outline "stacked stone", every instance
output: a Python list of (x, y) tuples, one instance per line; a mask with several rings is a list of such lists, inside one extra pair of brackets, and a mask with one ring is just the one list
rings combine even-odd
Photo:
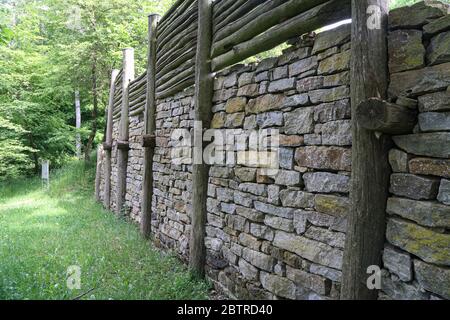
[(390, 98), (398, 103), (418, 110), (418, 124), (411, 134), (393, 137), (396, 146), (390, 151), (389, 158), (392, 169), (390, 188), (391, 195), (387, 204), (387, 241), (383, 256), (383, 292), (379, 297), (383, 299), (450, 299), (450, 114), (450, 21), (449, 6), (434, 1), (394, 10), (389, 15), (389, 66), (391, 74)]
[(212, 127), (218, 129), (235, 129), (235, 133), (271, 128), (280, 130), (279, 169), (275, 176), (262, 169), (238, 161), (238, 166), (213, 166), (210, 170), (207, 210), (207, 272), (213, 282), (231, 295), (240, 298), (330, 299), (339, 297), (346, 219), (349, 206), (349, 179), (351, 168), (351, 132), (349, 95), (350, 37), (350, 24), (319, 34), (316, 39), (298, 40), (279, 57), (266, 59), (255, 65), (236, 66), (216, 75)]
[(99, 198), (102, 202), (104, 198), (104, 184), (105, 182), (104, 177), (105, 163), (106, 153), (103, 148), (103, 145), (99, 145), (97, 153), (98, 151), (99, 155), (101, 153), (103, 154), (103, 158), (101, 162), (99, 167), (97, 167), (97, 170), (100, 170), (100, 174), (99, 175), (100, 179), (99, 192)]
[(130, 117), (129, 130), (129, 148), (127, 170), (127, 174), (125, 204), (128, 210), (127, 215), (129, 215), (132, 220), (139, 223), (141, 210), (142, 196), (143, 168), (143, 160), (144, 152), (141, 139), (143, 132), (144, 121), (143, 114)]
[(152, 226), (156, 244), (176, 251), (182, 259), (187, 260), (189, 253), (190, 219), (188, 208), (190, 204), (192, 186), (190, 156), (182, 163), (173, 163), (176, 158), (173, 153), (173, 145), (172, 134), (175, 129), (185, 129), (190, 130), (193, 126), (193, 87), (166, 99), (157, 102), (156, 119), (156, 144), (153, 169), (154, 179), (154, 184), (152, 204)]
[(118, 159), (118, 155), (117, 140), (119, 137), (120, 121), (119, 119), (113, 122), (113, 129), (112, 140), (113, 138), (111, 157), (111, 181), (110, 200), (111, 204), (110, 205), (111, 211), (116, 212), (117, 208), (117, 198), (118, 168), (117, 163)]

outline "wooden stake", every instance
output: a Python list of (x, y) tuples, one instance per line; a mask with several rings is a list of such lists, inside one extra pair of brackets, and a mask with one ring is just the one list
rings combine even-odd
[(410, 134), (417, 122), (417, 110), (394, 104), (378, 98), (370, 98), (360, 103), (356, 111), (356, 120), (361, 127), (369, 130), (393, 135)]
[(362, 128), (356, 120), (357, 107), (364, 99), (375, 97), (384, 99), (386, 95), (388, 79), (387, 68), (387, 28), (388, 0), (352, 0), (352, 33), (351, 92), (352, 116), (352, 133), (353, 137), (352, 160), (351, 209), (348, 216), (348, 225), (344, 255), (341, 299), (376, 299), (378, 294), (377, 290), (370, 290), (367, 285), (367, 280), (370, 275), (367, 272), (368, 267), (374, 265), (381, 267), (381, 255), (385, 239), (385, 212), (388, 193), (388, 184), (390, 172), (387, 156), (389, 145), (389, 137), (383, 135), (377, 138), (374, 132)]
[[(195, 120), (202, 123), (203, 128), (209, 128), (212, 116), (213, 76), (211, 70), (211, 60), (210, 56), (212, 39), (212, 0), (198, 0), (198, 8), (199, 12), (198, 17), (198, 35), (196, 61), (195, 100)], [(203, 277), (205, 272), (206, 251), (204, 241), (205, 235), (207, 188), (208, 184), (209, 166), (203, 163), (201, 164), (193, 164), (192, 169), (192, 178), (193, 182), (192, 199), (190, 253), (189, 267), (194, 274)], [(202, 134), (194, 136), (194, 146), (198, 145), (202, 146)]]
[(117, 160), (118, 170), (117, 195), (117, 214), (120, 214), (124, 207), (126, 188), (127, 162), (128, 162), (128, 148), (124, 145), (128, 144), (129, 134), (129, 84), (134, 78), (134, 49), (128, 48), (123, 50), (123, 73), (122, 90), (123, 94), (121, 110), (120, 129), (118, 143), (118, 162)]
[(111, 79), (109, 99), (107, 118), (106, 141), (104, 145), (105, 154), (104, 177), (104, 207), (109, 210), (110, 208), (110, 202), (111, 180), (111, 170), (112, 172), (111, 157), (112, 136), (113, 130), (113, 117), (114, 101), (114, 97), (116, 89), (116, 80), (119, 74), (119, 70), (114, 69), (111, 75)]
[(76, 155), (78, 159), (81, 159), (81, 137), (79, 131), (81, 127), (81, 110), (80, 95), (79, 90), (75, 91), (75, 101), (76, 121), (76, 127), (77, 131), (76, 136)]
[[(157, 25), (160, 19), (159, 15), (153, 14), (148, 17), (148, 39), (149, 43), (148, 48), (147, 71), (147, 93), (144, 117), (144, 136), (155, 134), (156, 126), (156, 120), (155, 116), (156, 108), (155, 87), (156, 67), (156, 45)], [(151, 233), (151, 221), (152, 211), (151, 209), (153, 193), (153, 167), (154, 145), (144, 145), (144, 174), (143, 181), (142, 204), (141, 233), (145, 238), (149, 238)]]

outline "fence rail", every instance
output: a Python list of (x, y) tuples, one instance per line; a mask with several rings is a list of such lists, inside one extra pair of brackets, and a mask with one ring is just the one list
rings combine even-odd
[[(319, 28), (351, 17), (351, 0), (219, 0), (212, 3), (212, 40), (210, 54), (211, 63), (213, 72), (218, 71), (259, 53), (273, 48), (289, 39), (315, 30)], [(198, 30), (198, 0), (178, 0), (161, 19), (158, 24), (156, 34), (156, 57), (155, 90), (157, 99), (165, 99), (195, 84), (195, 77)], [(128, 93), (129, 103), (129, 116), (135, 116), (145, 111), (147, 79), (146, 72), (131, 82)], [(123, 70), (120, 70), (115, 86), (113, 116), (114, 122), (120, 118), (123, 93), (121, 84), (123, 80)]]

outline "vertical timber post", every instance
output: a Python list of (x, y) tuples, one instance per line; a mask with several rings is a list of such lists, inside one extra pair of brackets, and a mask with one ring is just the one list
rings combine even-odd
[(79, 90), (75, 91), (75, 105), (76, 125), (77, 132), (76, 135), (76, 155), (78, 159), (81, 159), (81, 138), (79, 130), (80, 130), (81, 126), (81, 108), (80, 95)]
[(385, 212), (388, 193), (389, 168), (387, 156), (389, 144), (389, 137), (369, 131), (361, 127), (356, 120), (356, 111), (359, 104), (368, 98), (376, 97), (382, 99), (386, 98), (388, 81), (387, 64), (387, 28), (388, 0), (352, 0), (351, 85), (352, 127), (353, 144), (352, 149), (352, 164), (351, 207), (348, 218), (348, 224), (343, 265), (343, 273), (341, 299), (350, 300), (368, 300), (377, 298), (378, 290), (370, 290), (367, 285), (368, 274), (367, 270), (370, 265), (380, 266), (382, 250), (385, 238)]
[[(144, 115), (144, 136), (155, 135), (156, 125), (155, 115), (156, 111), (155, 85), (156, 69), (156, 45), (157, 25), (160, 19), (159, 15), (153, 14), (148, 17), (148, 43), (147, 76), (147, 88), (146, 105)], [(148, 239), (151, 233), (152, 202), (153, 192), (153, 166), (154, 144), (148, 145), (143, 143), (144, 151), (144, 172), (142, 198), (142, 203), (141, 234)]]
[(118, 170), (117, 193), (117, 214), (120, 214), (124, 207), (126, 188), (126, 184), (127, 168), (129, 145), (128, 141), (129, 137), (129, 84), (134, 78), (134, 49), (128, 48), (123, 50), (123, 71), (122, 94), (121, 116), (120, 120), (119, 139), (117, 142), (118, 154)]
[(97, 163), (96, 168), (95, 187), (95, 197), (96, 201), (100, 201), (100, 186), (101, 174), (101, 170), (104, 160), (104, 153), (103, 148), (100, 147), (102, 146), (98, 146), (97, 151)]
[(194, 148), (197, 152), (194, 151), (194, 160), (192, 168), (192, 178), (193, 182), (192, 199), (192, 210), (189, 266), (192, 272), (199, 277), (203, 277), (205, 272), (206, 249), (204, 243), (206, 219), (206, 207), (209, 166), (203, 162), (203, 154), (198, 154), (199, 150), (203, 151), (203, 131), (198, 128), (201, 122), (202, 128), (209, 129), (212, 115), (213, 75), (211, 71), (211, 56), (212, 30), (212, 0), (198, 0), (198, 34), (196, 60), (195, 91), (195, 113), (194, 136)]
[(107, 116), (107, 121), (106, 140), (104, 144), (105, 155), (104, 174), (104, 206), (106, 209), (110, 209), (111, 180), (111, 173), (112, 169), (111, 160), (112, 144), (113, 122), (114, 96), (116, 90), (115, 83), (120, 70), (114, 69), (111, 75), (111, 81), (110, 88), (108, 109)]

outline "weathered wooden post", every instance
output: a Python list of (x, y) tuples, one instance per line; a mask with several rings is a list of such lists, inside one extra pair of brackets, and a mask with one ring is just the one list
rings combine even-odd
[(78, 159), (81, 159), (81, 137), (79, 131), (81, 127), (81, 110), (80, 95), (79, 90), (75, 91), (75, 105), (76, 125), (77, 132), (76, 135), (76, 155)]
[(156, 44), (157, 25), (160, 19), (159, 15), (153, 14), (148, 16), (148, 41), (147, 80), (147, 89), (146, 104), (144, 114), (144, 134), (143, 138), (144, 158), (144, 175), (143, 180), (142, 203), (141, 233), (146, 238), (150, 238), (151, 228), (151, 221), (152, 211), (151, 209), (153, 193), (153, 161), (155, 142), (156, 119), (155, 118), (156, 107), (155, 90), (156, 64)]
[(114, 99), (115, 89), (116, 91), (115, 83), (120, 70), (114, 69), (111, 75), (111, 81), (110, 88), (108, 109), (107, 116), (107, 126), (105, 143), (103, 144), (103, 148), (105, 152), (104, 175), (104, 197), (103, 202), (106, 209), (110, 208), (111, 179), (111, 173), (112, 169), (111, 160), (112, 142), (113, 124)]
[(128, 160), (129, 142), (128, 143), (129, 135), (129, 83), (133, 80), (135, 75), (134, 64), (134, 49), (128, 48), (123, 50), (123, 70), (122, 93), (122, 98), (121, 113), (119, 134), (119, 138), (117, 141), (118, 155), (118, 159), (117, 163), (118, 169), (117, 194), (117, 214), (120, 214), (124, 206), (126, 189), (127, 164)]
[(381, 262), (381, 253), (385, 238), (385, 209), (388, 192), (389, 167), (387, 158), (389, 137), (384, 135), (377, 135), (373, 132), (363, 128), (357, 120), (357, 107), (363, 101), (369, 98), (386, 98), (388, 77), (387, 70), (387, 0), (352, 0), (352, 38), (351, 49), (352, 53), (351, 72), (352, 136), (353, 134), (352, 163), (351, 207), (348, 218), (348, 226), (344, 257), (341, 299), (377, 299), (377, 290), (370, 290), (367, 285), (368, 276), (367, 271), (368, 267), (373, 265), (380, 266)]
[[(211, 69), (212, 22), (212, 0), (198, 0), (198, 34), (196, 60), (195, 99), (195, 120), (197, 124), (201, 123), (203, 128), (208, 129), (210, 125), (212, 114), (213, 76)], [(203, 277), (206, 257), (206, 251), (204, 241), (205, 235), (207, 191), (209, 170), (209, 166), (201, 161), (201, 163), (196, 163), (195, 158), (203, 160), (203, 155), (194, 155), (194, 163), (192, 167), (192, 178), (193, 182), (192, 199), (192, 210), (189, 266), (192, 272), (198, 276)], [(203, 132), (198, 130), (194, 130), (194, 146), (203, 146)]]
[(50, 185), (49, 178), (49, 161), (47, 160), (42, 160), (41, 168), (41, 172), (42, 186), (47, 189), (48, 189)]
[(95, 195), (96, 201), (100, 201), (100, 191), (101, 169), (103, 164), (104, 158), (104, 152), (102, 147), (100, 146), (98, 146), (97, 151), (97, 163), (96, 168), (95, 187)]

